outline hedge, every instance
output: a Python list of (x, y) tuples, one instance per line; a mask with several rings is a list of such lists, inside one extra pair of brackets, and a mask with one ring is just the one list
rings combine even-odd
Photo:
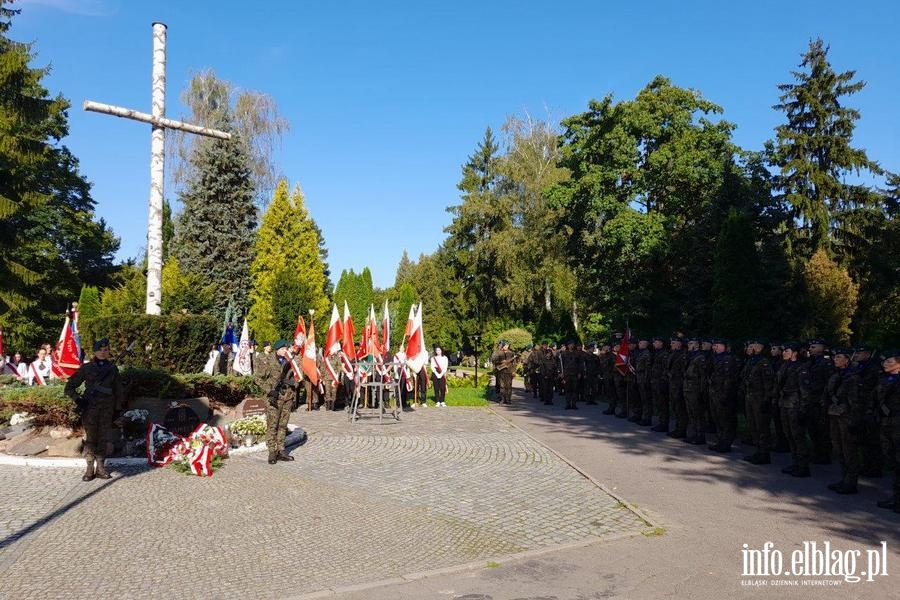
[[(221, 322), (210, 315), (181, 314), (166, 315), (126, 314), (98, 317), (80, 323), (82, 344), (88, 354), (95, 340), (105, 337), (110, 340), (111, 356), (118, 359), (120, 365), (167, 371), (173, 373), (188, 373), (201, 372), (208, 358), (211, 345), (219, 340)], [(131, 341), (135, 342), (132, 356), (121, 356)]]
[[(126, 403), (137, 397), (180, 399), (199, 397), (203, 396), (209, 398), (211, 405), (237, 406), (245, 397), (260, 395), (260, 391), (253, 378), (202, 374), (173, 375), (164, 371), (144, 369), (124, 369), (121, 376), (126, 398)], [(80, 424), (75, 412), (74, 403), (63, 394), (64, 384), (52, 381), (47, 386), (27, 386), (17, 382), (0, 386), (0, 423), (7, 423), (14, 412), (26, 412), (35, 417), (35, 426), (63, 425), (72, 426)]]

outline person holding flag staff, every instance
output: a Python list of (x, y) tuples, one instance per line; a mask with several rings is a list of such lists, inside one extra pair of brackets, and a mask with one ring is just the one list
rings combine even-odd
[[(83, 452), (87, 465), (82, 481), (90, 481), (96, 478), (107, 479), (111, 477), (105, 467), (105, 461), (107, 441), (104, 435), (113, 423), (113, 415), (123, 408), (123, 390), (118, 368), (109, 358), (109, 342), (107, 338), (102, 338), (93, 344), (93, 360), (83, 365), (68, 379), (64, 391), (65, 395), (73, 400), (81, 413), (85, 435)], [(84, 383), (84, 390), (79, 396), (78, 389)]]
[(434, 354), (430, 359), (431, 375), (434, 392), (436, 406), (441, 407), (446, 407), (445, 401), (447, 389), (447, 384), (446, 375), (448, 367), (448, 358), (443, 355), (441, 347), (435, 345), (434, 350)]

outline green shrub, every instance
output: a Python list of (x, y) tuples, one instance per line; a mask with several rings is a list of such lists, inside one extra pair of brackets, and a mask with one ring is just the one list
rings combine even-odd
[(481, 386), (477, 385), (474, 376), (468, 373), (465, 377), (459, 378), (451, 375), (447, 377), (448, 388), (466, 388), (483, 387), (488, 385), (491, 376), (487, 373), (479, 372), (478, 382)]
[(24, 412), (34, 416), (34, 425), (39, 426), (49, 426), (58, 425), (75, 426), (79, 424), (79, 419), (75, 413), (75, 404), (63, 394), (64, 386), (60, 383), (51, 383), (45, 386), (21, 386), (17, 385), (0, 388), (0, 415), (10, 415), (16, 412)]
[(499, 333), (493, 342), (495, 347), (500, 339), (506, 339), (510, 344), (511, 351), (520, 351), (532, 344), (532, 335), (524, 329), (520, 328), (511, 328)]
[(133, 356), (121, 356), (119, 364), (149, 369), (159, 369), (174, 373), (187, 373), (200, 372), (208, 358), (208, 352), (211, 345), (219, 340), (220, 332), (218, 320), (210, 315), (181, 314), (166, 315), (127, 314), (123, 315), (102, 316), (87, 320), (81, 324), (83, 346), (89, 351), (94, 341), (103, 337), (109, 338), (113, 357), (119, 357), (130, 342), (134, 341)]

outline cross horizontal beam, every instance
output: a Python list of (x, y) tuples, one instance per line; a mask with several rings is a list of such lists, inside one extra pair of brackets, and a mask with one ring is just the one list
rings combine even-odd
[(180, 130), (201, 135), (227, 140), (231, 140), (232, 134), (215, 129), (207, 128), (162, 117), (157, 117), (151, 114), (141, 112), (131, 109), (96, 102), (87, 100), (83, 104), (83, 108), (86, 110), (149, 123), (158, 127)]

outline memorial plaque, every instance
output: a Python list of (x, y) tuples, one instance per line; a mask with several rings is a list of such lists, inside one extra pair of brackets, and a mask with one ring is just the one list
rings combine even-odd
[(249, 398), (245, 400), (242, 409), (242, 417), (250, 417), (258, 415), (263, 415), (264, 417), (267, 413), (267, 408), (268, 404), (265, 400), (257, 398)]
[(184, 404), (180, 404), (168, 410), (164, 418), (164, 427), (170, 431), (184, 437), (190, 435), (199, 424), (200, 420), (196, 413), (188, 406)]

